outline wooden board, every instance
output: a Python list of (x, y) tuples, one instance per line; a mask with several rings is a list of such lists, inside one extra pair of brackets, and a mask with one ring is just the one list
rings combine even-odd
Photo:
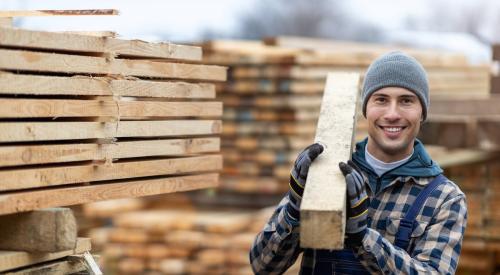
[(145, 60), (111, 59), (100, 57), (38, 52), (14, 50), (0, 49), (0, 69), (6, 70), (59, 73), (88, 74), (102, 75), (111, 74), (129, 76), (160, 78), (184, 79), (188, 79), (212, 81), (226, 81), (226, 68), (220, 66), (189, 64), (160, 62), (156, 62)]
[(81, 272), (87, 272), (87, 266), (81, 261), (60, 260), (60, 261), (46, 263), (44, 264), (40, 264), (22, 269), (9, 272), (5, 273), (5, 275), (22, 275), (45, 274), (73, 274)]
[(320, 249), (342, 249), (344, 244), (346, 185), (344, 177), (338, 167), (338, 163), (350, 159), (353, 148), (356, 110), (358, 105), (359, 74), (347, 74), (333, 73), (328, 75), (327, 82), (323, 99), (316, 133), (315, 142), (319, 142), (325, 145), (325, 150), (311, 166), (308, 176), (301, 206), (301, 221), (300, 234), (302, 247)]
[(218, 185), (218, 174), (212, 173), (188, 176), (168, 177), (140, 180), (129, 180), (112, 183), (100, 184), (93, 184), (86, 186), (47, 189), (35, 191), (17, 192), (12, 193), (0, 194), (0, 215), (21, 212), (50, 207), (73, 205), (105, 200), (146, 196), (215, 187)]
[(62, 33), (55, 32), (35, 31), (19, 29), (10, 29), (0, 28), (0, 46), (4, 46), (25, 49), (38, 49), (49, 50), (53, 52), (70, 52), (93, 53), (109, 53), (116, 54), (120, 56), (129, 56), (151, 58), (161, 58), (177, 60), (200, 61), (202, 56), (202, 51), (200, 47), (173, 44), (169, 43), (154, 43), (138, 40), (126, 40), (100, 36), (70, 33), (66, 32)]
[(109, 96), (117, 95), (118, 96), (143, 97), (166, 98), (215, 98), (215, 88), (214, 84), (202, 83), (193, 83), (169, 81), (153, 81), (116, 79), (109, 77), (90, 77), (84, 76), (64, 77), (33, 75), (16, 74), (0, 72), (0, 94), (35, 95), (58, 95)]
[(204, 155), (201, 156), (177, 158), (119, 162), (110, 164), (96, 165), (92, 164), (34, 168), (7, 170), (0, 171), (0, 191), (6, 191), (33, 188), (37, 188), (61, 185), (110, 180), (154, 176), (219, 171), (222, 167), (222, 155)]
[(191, 117), (220, 117), (222, 114), (222, 102), (172, 102), (150, 101), (126, 101), (104, 100), (69, 100), (47, 99), (12, 99), (0, 98), (0, 106), (4, 106), (0, 109), (0, 118), (6, 118), (65, 117), (98, 117), (102, 116), (113, 117)]
[(67, 256), (76, 254), (80, 254), (86, 251), (90, 251), (91, 247), (91, 243), (89, 238), (79, 238), (76, 245), (76, 249), (59, 252), (49, 253), (31, 253), (16, 251), (0, 251), (0, 272), (6, 271), (39, 263), (44, 262), (50, 261), (62, 258)]
[(57, 252), (74, 249), (77, 242), (77, 225), (75, 217), (71, 209), (67, 208), (50, 208), (26, 213), (19, 213), (11, 215), (0, 216), (0, 235), (5, 237), (0, 239), (0, 250), (11, 250), (37, 253), (42, 252)]
[(32, 145), (0, 146), (0, 167), (9, 166), (54, 163), (70, 162), (74, 161), (103, 160), (107, 159), (112, 160), (126, 158), (130, 158), (152, 156), (178, 156), (205, 153), (212, 153), (220, 151), (220, 138), (214, 137), (210, 138), (167, 139), (161, 139), (137, 141), (127, 141), (104, 144), (88, 143), (61, 144), (51, 145)]
[(119, 14), (118, 10), (114, 9), (82, 9), (80, 10), (6, 10), (0, 12), (0, 17), (20, 17), (41, 16), (88, 16), (117, 15)]
[(95, 139), (100, 139), (122, 137), (142, 137), (165, 136), (207, 135), (221, 133), (221, 121), (215, 120), (173, 120), (171, 121), (130, 121), (108, 122), (18, 122), (14, 123), (8, 122), (0, 122), (0, 142), (31, 141), (56, 140)]

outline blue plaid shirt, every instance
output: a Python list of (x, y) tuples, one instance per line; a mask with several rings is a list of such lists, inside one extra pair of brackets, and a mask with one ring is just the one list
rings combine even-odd
[[(457, 267), (466, 223), (467, 213), (465, 196), (456, 184), (450, 181), (440, 185), (429, 197), (416, 219), (418, 224), (412, 233), (408, 252), (393, 245), (399, 223), (422, 189), (437, 175), (443, 171), (430, 158), (420, 142), (416, 139), (414, 154), (405, 164), (378, 177), (363, 158), (366, 140), (357, 144), (353, 159), (369, 179), (366, 183), (370, 203), (367, 222), (369, 228), (359, 248), (354, 251), (363, 266), (373, 274), (454, 274)], [(251, 265), (256, 274), (280, 274), (287, 270), (304, 250), (299, 245), (300, 223), (291, 220), (287, 214), (284, 206), (288, 203), (288, 197), (285, 196), (264, 228), (257, 236), (250, 252)], [(312, 274), (315, 260), (311, 253), (304, 253), (301, 265), (301, 274)]]

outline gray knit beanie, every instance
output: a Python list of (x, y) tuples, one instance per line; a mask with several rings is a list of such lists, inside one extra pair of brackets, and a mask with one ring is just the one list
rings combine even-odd
[(366, 118), (366, 108), (369, 97), (378, 90), (385, 87), (400, 87), (405, 88), (415, 93), (418, 97), (421, 103), (423, 111), (423, 119), (425, 122), (430, 103), (429, 94), (429, 88), (427, 75), (422, 65), (414, 58), (400, 51), (395, 51), (384, 55), (375, 60), (369, 67), (365, 76), (362, 94), (362, 105), (363, 114)]

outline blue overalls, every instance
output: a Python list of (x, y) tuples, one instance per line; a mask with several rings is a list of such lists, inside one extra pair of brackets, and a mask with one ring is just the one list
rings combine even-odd
[[(314, 274), (320, 275), (331, 274), (346, 274), (361, 275), (370, 274), (362, 265), (356, 257), (351, 249), (346, 249), (337, 251), (323, 250), (308, 250), (304, 253), (312, 253), (315, 259)], [(446, 178), (444, 175), (440, 174), (427, 185), (419, 194), (415, 201), (401, 221), (395, 239), (394, 245), (405, 250), (407, 250), (415, 222), (416, 217), (420, 211), (429, 196), (440, 184), (445, 182)]]

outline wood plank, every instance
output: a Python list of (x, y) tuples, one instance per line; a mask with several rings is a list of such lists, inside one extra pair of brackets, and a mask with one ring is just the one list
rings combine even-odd
[[(198, 175), (174, 177), (167, 177), (156, 179), (129, 181), (122, 181), (118, 183), (96, 184), (85, 186), (47, 189), (43, 190), (0, 194), (0, 214), (7, 214), (21, 212), (50, 207), (73, 205), (105, 200), (138, 197), (193, 190), (214, 187), (218, 185), (219, 178), (218, 174), (212, 173)], [(0, 268), (2, 259), (0, 255)]]
[(221, 121), (217, 120), (173, 120), (171, 121), (131, 121), (109, 122), (5, 122), (0, 122), (0, 142), (29, 141), (57, 140), (90, 139), (100, 139), (123, 137), (183, 136), (206, 135), (217, 134), (221, 133)]
[(354, 140), (355, 118), (358, 104), (359, 74), (351, 73), (352, 74), (333, 73), (328, 75), (326, 86), (321, 108), (315, 140), (325, 145), (325, 150), (311, 165), (301, 206), (301, 221), (300, 234), (302, 247), (321, 249), (340, 249), (344, 247), (346, 187), (345, 179), (338, 167), (338, 163), (350, 159), (352, 152)]
[(115, 9), (81, 9), (79, 10), (8, 10), (0, 11), (0, 17), (19, 17), (42, 16), (94, 16), (99, 15), (97, 16), (107, 15), (105, 16), (114, 15), (119, 15), (119, 11)]
[(220, 138), (213, 137), (211, 138), (168, 139), (136, 141), (127, 141), (108, 144), (83, 143), (71, 144), (43, 145), (32, 145), (0, 146), (0, 167), (22, 165), (26, 165), (80, 161), (129, 158), (152, 156), (177, 156), (193, 154), (216, 152), (220, 151)]
[(226, 81), (226, 68), (221, 66), (157, 62), (142, 60), (112, 59), (110, 60), (103, 57), (98, 57), (62, 54), (0, 49), (0, 69), (9, 70), (16, 70), (40, 72), (72, 73), (79, 74), (93, 74), (102, 75), (111, 74), (129, 76), (182, 79), (188, 79), (214, 81)]
[(0, 235), (3, 236), (0, 240), (0, 250), (9, 250), (31, 252), (57, 252), (75, 249), (77, 242), (77, 226), (75, 217), (71, 209), (67, 208), (49, 208), (46, 209), (17, 214), (0, 216)]
[(271, 95), (263, 97), (264, 96), (250, 96), (246, 97), (231, 95), (224, 95), (219, 98), (223, 101), (224, 105), (229, 107), (264, 108), (283, 108), (302, 109), (306, 108), (313, 109), (317, 110), (321, 104), (321, 96), (312, 96), (292, 95), (294, 96), (286, 95)]
[(24, 275), (45, 274), (73, 274), (81, 272), (87, 272), (87, 268), (85, 264), (81, 261), (77, 261), (61, 260), (63, 261), (51, 262), (37, 265), (20, 270), (17, 270), (5, 273), (5, 275)]
[(262, 122), (240, 122), (236, 123), (232, 122), (225, 122), (222, 133), (225, 136), (244, 135), (242, 136), (255, 135), (275, 135), (312, 136), (317, 126), (312, 123), (313, 122), (297, 123), (292, 122), (288, 123), (278, 123)]
[(215, 98), (215, 88), (214, 84), (202, 83), (192, 83), (167, 81), (124, 80), (102, 77), (89, 77), (85, 76), (63, 77), (31, 75), (4, 73), (0, 72), (0, 94), (52, 95), (117, 95), (122, 96), (145, 97), (172, 98)]
[(2, 183), (0, 186), (0, 191), (5, 191), (34, 188), (99, 181), (151, 176), (172, 175), (186, 173), (195, 173), (215, 171), (222, 169), (222, 157), (219, 155), (204, 155), (204, 156), (138, 161), (133, 161), (113, 163), (109, 165), (84, 165), (62, 166), (43, 168), (35, 168), (8, 170), (0, 171), (0, 178)]
[(319, 110), (290, 110), (284, 109), (279, 111), (275, 110), (250, 108), (238, 108), (228, 107), (224, 109), (223, 120), (232, 121), (230, 120), (246, 122), (257, 121), (268, 121), (273, 122), (280, 121), (284, 122), (285, 121), (317, 121), (319, 114)]
[(500, 96), (491, 95), (489, 98), (479, 99), (471, 99), (467, 100), (450, 98), (445, 99), (441, 98), (439, 99), (433, 98), (429, 113), (433, 115), (459, 115), (482, 116), (487, 116), (500, 115)]
[(78, 238), (77, 243), (75, 249), (59, 252), (49, 253), (32, 253), (16, 251), (0, 251), (0, 272), (35, 264), (54, 260), (62, 258), (67, 256), (76, 254), (80, 254), (86, 251), (90, 251), (91, 247), (91, 243), (89, 238)]
[(103, 116), (112, 117), (203, 117), (216, 117), (222, 115), (222, 103), (218, 102), (169, 102), (147, 101), (130, 101), (98, 100), (69, 100), (47, 99), (14, 99), (0, 98), (0, 106), (4, 106), (0, 110), (0, 118), (29, 118), (40, 117), (99, 117)]
[(138, 40), (129, 40), (119, 39), (107, 36), (81, 33), (36, 31), (19, 29), (0, 29), (0, 46), (5, 46), (26, 49), (39, 49), (63, 52), (96, 53), (112, 53), (121, 56), (128, 56), (150, 58), (156, 58), (180, 60), (195, 61), (201, 61), (202, 51), (201, 47), (174, 44), (170, 43), (154, 43)]

